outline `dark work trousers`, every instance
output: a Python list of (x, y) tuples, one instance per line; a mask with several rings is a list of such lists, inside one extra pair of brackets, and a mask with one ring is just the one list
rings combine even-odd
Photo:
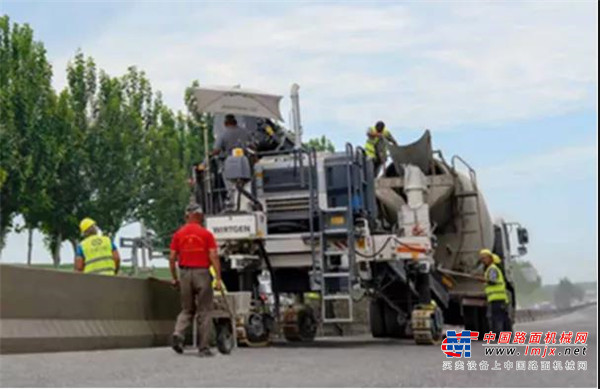
[(200, 337), (199, 348), (202, 349), (209, 348), (212, 321), (211, 314), (213, 307), (213, 290), (211, 284), (212, 279), (208, 268), (186, 268), (180, 270), (180, 294), (182, 310), (177, 318), (174, 333), (179, 336), (183, 337), (185, 331), (190, 324), (196, 313), (198, 313), (198, 317)]
[(504, 331), (508, 331), (511, 327), (507, 309), (507, 303), (503, 301), (494, 301), (488, 304), (488, 317), (490, 326), (490, 330), (495, 333), (498, 338), (500, 332)]

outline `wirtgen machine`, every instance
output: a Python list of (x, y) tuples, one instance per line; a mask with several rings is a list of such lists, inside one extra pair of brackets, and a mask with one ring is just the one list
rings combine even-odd
[[(210, 157), (207, 148), (205, 163), (195, 167), (195, 200), (204, 206), (206, 223), (219, 242), (224, 278), (228, 290), (248, 294), (248, 305), (238, 323), (238, 339), (248, 344), (263, 344), (278, 330), (290, 341), (308, 341), (314, 338), (319, 324), (353, 322), (355, 301), (368, 297), (370, 326), (373, 337), (412, 338), (419, 344), (429, 344), (441, 339), (443, 324), (465, 325), (470, 330), (488, 332), (484, 286), (471, 275), (484, 270), (478, 267), (478, 253), (483, 248), (490, 248), (502, 259), (509, 290), (514, 295), (509, 266), (513, 257), (510, 235), (515, 227), (521, 256), (528, 241), (527, 231), (516, 223), (493, 222), (477, 185), (475, 172), (461, 157), (453, 156), (448, 163), (440, 151), (433, 151), (429, 130), (415, 143), (405, 146), (386, 145), (392, 161), (379, 176), (374, 177), (373, 164), (362, 148), (346, 144), (345, 150), (337, 152), (317, 152), (302, 145), (298, 88), (296, 84), (292, 87), (291, 132), (275, 123), (281, 119), (279, 104), (281, 97), (237, 88), (199, 88), (195, 90), (196, 110), (214, 115), (215, 133), (224, 114), (235, 114), (240, 126), (251, 132), (253, 141), (225, 156)], [(303, 300), (308, 291), (319, 296), (321, 312), (316, 312)], [(271, 291), (259, 280), (270, 279)]]

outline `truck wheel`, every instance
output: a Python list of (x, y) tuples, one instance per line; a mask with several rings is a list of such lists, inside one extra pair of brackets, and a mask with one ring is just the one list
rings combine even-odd
[(229, 320), (225, 320), (218, 323), (216, 327), (217, 335), (217, 347), (218, 351), (222, 354), (230, 354), (235, 345), (235, 341), (232, 333), (231, 324)]
[(316, 335), (318, 325), (313, 311), (311, 307), (306, 307), (298, 312), (298, 326), (299, 330), (300, 340), (304, 342), (308, 342), (313, 341)]
[(509, 297), (509, 302), (507, 306), (507, 320), (503, 329), (503, 331), (513, 332), (513, 326), (515, 313), (514, 302), (514, 294), (511, 290), (507, 290), (507, 293)]
[(386, 337), (387, 333), (385, 325), (384, 302), (380, 299), (374, 299), (370, 301), (369, 312), (369, 322), (371, 333), (374, 338), (379, 338)]
[(487, 315), (487, 307), (480, 307), (478, 310), (479, 328), (478, 326), (479, 336), (479, 340), (483, 340), (483, 335), (491, 330), (489, 323), (489, 321)]
[(258, 313), (251, 313), (248, 317), (245, 326), (246, 336), (249, 342), (253, 344), (260, 344), (265, 342), (269, 340), (269, 332), (266, 326), (262, 315)]
[(481, 328), (480, 319), (480, 308), (475, 306), (464, 306), (463, 309), (464, 325), (466, 330), (477, 331), (479, 332), (479, 339), (483, 339), (483, 334), (481, 333), (480, 326)]
[(387, 331), (387, 336), (393, 338), (407, 338), (406, 328), (405, 324), (401, 325), (398, 319), (401, 314), (385, 303), (384, 305), (385, 327)]
[(283, 332), (286, 339), (291, 342), (308, 342), (313, 341), (317, 333), (318, 325), (313, 309), (308, 306), (299, 307), (295, 312), (291, 312), (284, 322)]

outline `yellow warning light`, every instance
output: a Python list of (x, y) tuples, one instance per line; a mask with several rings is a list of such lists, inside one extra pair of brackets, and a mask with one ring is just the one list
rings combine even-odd
[(366, 247), (366, 242), (364, 238), (359, 238), (357, 241), (357, 247), (361, 249), (365, 249)]
[(453, 280), (449, 277), (445, 275), (443, 275), (441, 280), (444, 285), (448, 288), (450, 289), (454, 288), (455, 285)]
[(242, 148), (234, 148), (232, 151), (232, 156), (236, 157), (240, 157), (244, 156), (244, 152)]
[(343, 216), (332, 216), (330, 219), (331, 226), (332, 225), (344, 225), (345, 223), (345, 217)]

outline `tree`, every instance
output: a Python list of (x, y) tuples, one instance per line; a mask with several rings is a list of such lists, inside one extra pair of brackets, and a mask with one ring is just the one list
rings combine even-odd
[[(78, 221), (87, 216), (94, 218), (106, 233), (113, 234), (127, 221), (136, 218), (143, 221), (159, 235), (168, 236), (181, 223), (184, 209), (190, 198), (190, 188), (187, 184), (191, 166), (204, 159), (205, 128), (212, 128), (212, 116), (196, 113), (192, 88), (198, 86), (197, 80), (186, 91), (184, 97), (189, 112), (176, 114), (163, 104), (160, 93), (154, 94), (149, 81), (143, 72), (131, 66), (123, 77), (114, 77), (98, 70), (93, 59), (78, 51), (67, 67), (67, 87), (58, 94), (51, 87), (52, 72), (41, 43), (33, 41), (33, 31), (27, 26), (10, 26), (8, 17), (2, 17), (0, 22), (0, 133), (2, 144), (0, 162), (0, 250), (3, 237), (12, 227), (13, 216), (23, 214), (26, 229), (41, 228), (56, 266), (60, 265), (60, 246), (66, 239), (74, 246), (79, 238)], [(208, 142), (212, 142), (212, 134), (208, 131)]]
[(44, 222), (44, 231), (48, 236), (47, 242), (53, 254), (55, 264), (60, 263), (59, 250), (62, 241), (67, 240), (74, 246), (79, 238), (78, 221), (84, 217), (92, 217), (109, 236), (116, 233), (123, 223), (133, 217), (139, 207), (145, 169), (144, 157), (147, 153), (147, 135), (149, 127), (156, 123), (158, 112), (162, 104), (159, 97), (155, 101), (150, 84), (144, 73), (133, 67), (122, 77), (112, 77), (102, 71), (98, 72), (93, 59), (78, 52), (67, 68), (68, 88), (59, 96), (54, 123), (56, 137), (61, 140), (56, 181), (50, 185), (53, 202), (53, 218)]
[(147, 154), (144, 158), (144, 164), (148, 167), (144, 179), (144, 189), (139, 211), (139, 215), (145, 224), (156, 233), (159, 239), (168, 238), (183, 220), (184, 209), (189, 200), (191, 190), (187, 184), (188, 169), (185, 146), (186, 137), (184, 117), (175, 117), (171, 110), (166, 107), (161, 107), (158, 123), (149, 129)]
[(67, 68), (67, 78), (68, 86), (60, 93), (54, 106), (52, 121), (53, 137), (48, 142), (55, 150), (56, 160), (54, 166), (55, 179), (49, 183), (47, 189), (52, 200), (52, 213), (42, 222), (42, 230), (46, 236), (45, 241), (51, 252), (55, 266), (60, 265), (60, 248), (63, 241), (68, 239), (74, 247), (79, 237), (78, 221), (89, 214), (93, 197), (92, 189), (94, 183), (88, 172), (101, 167), (90, 168), (90, 161), (89, 157), (91, 124), (95, 113), (96, 68), (92, 58), (85, 59), (82, 53), (78, 53)]
[(327, 137), (323, 135), (323, 136), (317, 138), (313, 138), (311, 139), (305, 144), (307, 147), (311, 147), (318, 151), (334, 152), (335, 148), (332, 142)]
[(541, 278), (532, 264), (527, 261), (513, 261), (511, 264), (511, 270), (515, 285), (516, 292), (522, 295), (529, 295), (541, 287)]
[[(173, 232), (183, 221), (184, 210), (190, 200), (191, 189), (188, 183), (192, 167), (204, 159), (204, 128), (212, 129), (212, 118), (207, 115), (201, 115), (194, 108), (195, 101), (191, 89), (198, 86), (198, 81), (194, 81), (190, 87), (186, 89), (184, 99), (189, 112), (185, 113), (180, 112), (175, 114), (165, 106), (156, 107), (159, 113), (156, 123), (149, 128), (147, 147), (147, 153), (142, 164), (148, 168), (144, 181), (139, 216), (147, 226), (155, 232), (162, 244), (166, 244)], [(212, 134), (209, 130), (208, 137), (212, 141)]]
[(574, 300), (582, 300), (584, 296), (584, 290), (578, 286), (573, 284), (569, 279), (565, 277), (560, 280), (554, 292), (554, 301), (557, 308), (560, 309), (569, 308)]
[(84, 158), (82, 145), (83, 140), (75, 125), (75, 114), (71, 105), (71, 97), (68, 89), (64, 89), (59, 95), (54, 106), (51, 122), (54, 136), (48, 140), (47, 146), (54, 150), (55, 157), (52, 169), (54, 173), (54, 179), (48, 183), (46, 190), (51, 200), (51, 211), (43, 221), (41, 228), (45, 235), (45, 241), (51, 252), (55, 266), (60, 265), (60, 247), (63, 239), (67, 239), (74, 243), (79, 236), (77, 212), (87, 200), (87, 193), (81, 189), (85, 182), (81, 168), (81, 162)]
[(2, 16), (0, 20), (0, 95), (0, 138), (2, 145), (0, 157), (0, 248), (2, 248), (5, 235), (11, 229), (14, 216), (18, 213), (23, 215), (30, 239), (27, 262), (31, 262), (31, 236), (33, 228), (38, 227), (50, 210), (50, 199), (46, 190), (47, 183), (54, 177), (49, 166), (53, 166), (54, 152), (45, 144), (52, 135), (52, 129), (50, 125), (51, 110), (55, 97), (51, 85), (52, 69), (46, 58), (46, 52), (43, 44), (33, 39), (33, 30), (27, 25), (10, 24), (9, 16)]

